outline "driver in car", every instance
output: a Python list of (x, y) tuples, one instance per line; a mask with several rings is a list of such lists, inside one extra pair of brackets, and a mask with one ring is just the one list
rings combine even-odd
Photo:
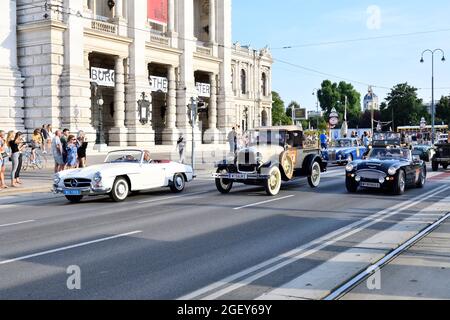
[(152, 161), (150, 153), (148, 150), (145, 150), (144, 153), (144, 162), (149, 163), (153, 162)]

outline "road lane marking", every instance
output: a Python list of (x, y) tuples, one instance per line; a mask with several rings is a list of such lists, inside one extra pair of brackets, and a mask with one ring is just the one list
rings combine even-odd
[[(332, 232), (304, 245), (254, 266), (232, 275), (179, 298), (177, 300), (187, 300), (198, 299), (201, 295), (203, 300), (213, 300), (242, 287), (250, 284), (256, 280), (265, 276), (316, 252), (356, 233), (389, 217), (416, 205), (445, 191), (450, 190), (450, 187), (444, 186), (440, 186), (424, 194), (386, 209)], [(219, 290), (212, 293), (215, 290)]]
[(193, 193), (183, 195), (167, 197), (165, 198), (161, 198), (136, 202), (139, 204), (145, 204), (157, 202), (162, 201), (188, 197), (193, 196), (209, 193), (211, 193), (211, 191), (205, 191), (201, 192)]
[(388, 254), (380, 260), (374, 264), (372, 264), (364, 270), (346, 282), (323, 299), (326, 300), (334, 300), (339, 298), (347, 293), (354, 287), (364, 279), (372, 274), (377, 270), (379, 270), (388, 263), (397, 257), (411, 247), (416, 243), (431, 233), (441, 225), (448, 219), (450, 218), (450, 213), (448, 213), (432, 224), (404, 243), (399, 247), (393, 251)]
[(0, 261), (0, 265), (3, 265), (32, 258), (46, 255), (59, 252), (68, 250), (85, 246), (93, 244), (99, 243), (124, 237), (137, 234), (143, 231), (132, 231), (134, 232), (125, 233), (109, 237), (99, 239), (81, 243), (63, 247), (45, 251), (19, 257), (7, 260)]
[(6, 227), (18, 225), (34, 222), (36, 221), (34, 220), (28, 220), (26, 221), (17, 222), (13, 223), (5, 224), (0, 225), (0, 227)]
[(261, 204), (272, 203), (270, 202), (280, 201), (289, 198), (294, 197), (294, 195), (291, 195), (287, 196), (270, 200), (260, 202), (246, 205), (244, 206), (234, 208), (233, 210), (239, 210), (250, 207), (256, 206)]

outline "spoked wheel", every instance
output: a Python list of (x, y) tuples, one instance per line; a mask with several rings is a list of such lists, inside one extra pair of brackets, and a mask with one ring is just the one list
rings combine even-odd
[(126, 179), (120, 177), (119, 179), (118, 177), (114, 183), (112, 190), (110, 194), (111, 199), (116, 202), (121, 202), (125, 200), (128, 196), (129, 192), (129, 187), (128, 183)]
[(321, 169), (320, 164), (316, 161), (315, 161), (312, 166), (311, 169), (311, 173), (308, 177), (308, 182), (311, 188), (315, 188), (319, 186), (321, 178)]
[(426, 172), (424, 168), (423, 171), (422, 169), (419, 175), (419, 178), (416, 185), (417, 188), (423, 188), (426, 182)]
[(281, 172), (278, 166), (277, 166), (270, 168), (269, 174), (269, 178), (265, 183), (265, 189), (267, 194), (271, 196), (274, 196), (278, 194), (281, 188), (281, 180), (282, 182)]
[(176, 173), (173, 178), (172, 184), (170, 186), (171, 191), (175, 193), (182, 193), (185, 188), (185, 180), (183, 175), (179, 173)]
[(397, 175), (397, 177), (396, 182), (394, 186), (394, 190), (393, 190), (395, 195), (402, 195), (405, 191), (406, 187), (406, 183), (405, 172), (402, 170), (400, 170)]
[[(216, 178), (215, 181), (216, 187), (219, 192), (223, 194), (228, 194), (231, 190), (233, 185), (233, 181), (229, 180), (230, 179)], [(227, 174), (230, 172), (226, 169), (218, 169), (217, 172), (219, 174)]]

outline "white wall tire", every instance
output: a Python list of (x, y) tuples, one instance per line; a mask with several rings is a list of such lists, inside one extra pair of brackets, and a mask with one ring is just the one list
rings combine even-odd
[[(228, 179), (218, 178), (215, 180), (216, 187), (219, 192), (223, 194), (228, 194), (231, 190), (233, 186), (233, 181)], [(219, 169), (218, 168), (217, 173), (222, 174), (227, 174), (230, 172), (226, 169)]]
[(309, 176), (308, 177), (308, 184), (309, 184), (311, 188), (316, 188), (319, 186), (321, 178), (321, 169), (320, 164), (316, 161), (314, 161), (311, 167), (311, 171)]
[(113, 187), (110, 194), (111, 199), (116, 202), (121, 202), (125, 200), (128, 196), (129, 192), (129, 186), (128, 182), (125, 178), (121, 177), (120, 177), (118, 178), (117, 178), (113, 185)]
[(281, 188), (282, 178), (281, 172), (278, 166), (274, 167), (272, 167), (269, 172), (269, 178), (265, 183), (265, 189), (267, 194), (271, 196), (276, 196), (279, 192)]

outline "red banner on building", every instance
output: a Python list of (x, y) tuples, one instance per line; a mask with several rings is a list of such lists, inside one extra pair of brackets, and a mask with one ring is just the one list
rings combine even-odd
[(168, 1), (166, 0), (147, 0), (148, 4), (148, 19), (157, 22), (166, 24), (168, 20)]

